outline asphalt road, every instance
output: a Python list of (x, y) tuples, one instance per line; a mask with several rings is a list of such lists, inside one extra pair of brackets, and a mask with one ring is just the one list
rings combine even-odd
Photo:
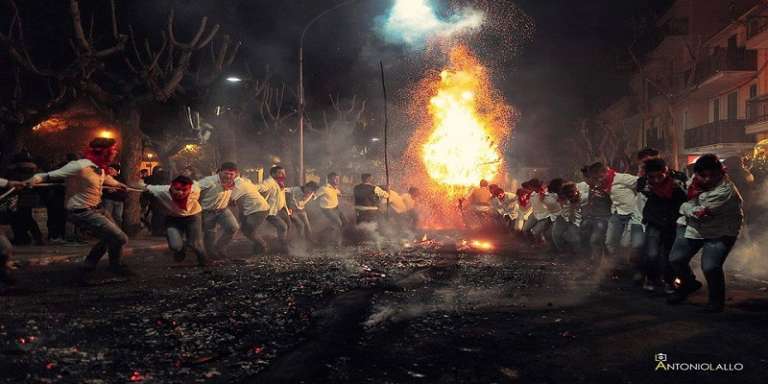
[[(723, 314), (699, 314), (706, 292), (695, 293), (690, 304), (671, 307), (660, 298), (641, 291), (622, 276), (611, 276), (588, 261), (559, 258), (547, 253), (513, 246), (488, 254), (461, 251), (454, 247), (425, 243), (410, 247), (368, 245), (316, 250), (298, 255), (251, 256), (246, 242), (238, 242), (230, 252), (230, 258), (204, 271), (195, 267), (193, 258), (177, 265), (162, 249), (162, 240), (147, 240), (126, 259), (141, 275), (128, 281), (99, 272), (87, 287), (74, 283), (76, 255), (86, 249), (29, 248), (21, 251), (18, 286), (0, 292), (0, 382), (101, 383), (288, 382), (323, 383), (698, 383), (763, 383), (768, 365), (768, 294), (765, 283), (730, 274), (727, 307)], [(669, 363), (709, 363), (720, 371), (660, 370), (656, 357), (662, 352)]]

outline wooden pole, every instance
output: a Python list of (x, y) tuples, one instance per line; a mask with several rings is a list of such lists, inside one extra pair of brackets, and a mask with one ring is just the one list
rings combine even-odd
[[(383, 92), (384, 110), (384, 154), (385, 176), (385, 184), (387, 188), (388, 194), (390, 189), (389, 171), (388, 154), (388, 120), (387, 97), (387, 93), (384, 74), (383, 62), (380, 60), (381, 83)], [(389, 214), (389, 198), (387, 198), (386, 213), (388, 217)]]

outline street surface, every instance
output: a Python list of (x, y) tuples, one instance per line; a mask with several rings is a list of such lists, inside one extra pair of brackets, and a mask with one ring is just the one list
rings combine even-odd
[[(727, 310), (722, 314), (697, 313), (706, 299), (704, 290), (695, 294), (689, 304), (673, 307), (631, 285), (626, 278), (601, 278), (594, 265), (581, 261), (556, 259), (549, 254), (507, 245), (499, 252), (487, 254), (458, 251), (455, 246), (442, 246), (430, 241), (402, 247), (368, 245), (316, 250), (304, 255), (250, 256), (248, 242), (237, 240), (228, 259), (204, 271), (194, 267), (194, 258), (174, 264), (161, 238), (134, 240), (126, 260), (141, 276), (128, 282), (100, 272), (87, 287), (74, 283), (76, 263), (88, 248), (55, 246), (20, 248), (15, 258), (19, 285), (0, 291), (0, 383), (62, 383), (268, 383), (272, 382), (387, 383), (764, 383), (768, 366), (768, 283), (734, 273), (729, 274)], [(656, 369), (655, 354), (666, 353), (669, 362), (743, 364), (743, 370), (727, 372), (667, 372)]]

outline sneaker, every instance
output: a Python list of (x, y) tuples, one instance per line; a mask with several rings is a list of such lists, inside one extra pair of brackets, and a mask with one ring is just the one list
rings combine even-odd
[(109, 267), (109, 271), (116, 275), (126, 277), (134, 277), (138, 275), (124, 264), (119, 264), (117, 265), (112, 265)]
[(674, 292), (674, 293), (667, 297), (667, 303), (672, 305), (681, 303), (686, 300), (689, 295), (702, 287), (702, 283), (694, 280), (693, 281), (684, 286), (681, 287)]
[(674, 287), (673, 285), (669, 283), (665, 283), (663, 289), (665, 294), (670, 295), (674, 293), (675, 291)]
[(633, 278), (633, 283), (638, 286), (643, 286), (644, 290), (645, 288), (644, 280), (646, 280), (641, 272), (635, 272), (633, 275), (632, 280)]

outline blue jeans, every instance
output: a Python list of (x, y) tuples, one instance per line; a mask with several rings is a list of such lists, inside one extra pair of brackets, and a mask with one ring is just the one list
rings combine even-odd
[(723, 269), (724, 262), (736, 242), (736, 237), (726, 236), (714, 239), (686, 239), (681, 232), (675, 241), (670, 256), (670, 261), (676, 277), (680, 278), (681, 286), (688, 286), (696, 280), (689, 264), (691, 259), (701, 250), (701, 267), (708, 284), (709, 303), (717, 305), (723, 305), (725, 300), (725, 283)]
[(615, 257), (620, 246), (623, 235), (628, 225), (630, 226), (630, 247), (631, 253), (629, 258), (630, 262), (634, 263), (636, 267), (641, 268), (641, 261), (640, 257), (644, 241), (644, 232), (641, 224), (634, 224), (630, 223), (631, 218), (631, 214), (624, 215), (618, 214), (614, 214), (609, 218), (606, 234), (606, 248), (609, 253)]
[(674, 281), (673, 273), (669, 258), (671, 250), (676, 239), (676, 229), (672, 228), (660, 228), (650, 224), (646, 226), (645, 237), (645, 251), (644, 270), (648, 279), (654, 282), (658, 282), (663, 281), (670, 284)]
[(609, 217), (585, 217), (582, 222), (580, 228), (582, 243), (589, 246), (591, 258), (596, 261), (601, 259), (604, 251), (605, 245), (606, 234)]
[(166, 235), (169, 249), (176, 254), (184, 252), (185, 243), (195, 254), (199, 262), (205, 261), (205, 252), (203, 243), (202, 228), (202, 217), (200, 213), (192, 216), (180, 217), (166, 216)]
[[(203, 211), (203, 217), (204, 244), (207, 254), (211, 256), (220, 255), (229, 244), (236, 233), (239, 229), (239, 225), (234, 215), (230, 209), (223, 209), (215, 211)], [(216, 239), (218, 225), (222, 228), (222, 234)]]
[(123, 247), (127, 243), (128, 238), (121, 228), (105, 215), (102, 211), (95, 209), (80, 209), (68, 211), (67, 218), (77, 227), (90, 231), (99, 240), (91, 250), (85, 261), (86, 267), (95, 267), (106, 252), (108, 252), (110, 265), (114, 267), (119, 266), (122, 255)]
[(107, 199), (103, 199), (103, 207), (106, 214), (109, 217), (119, 226), (122, 227), (123, 223), (124, 201), (119, 201)]
[(331, 241), (337, 245), (341, 245), (342, 241), (342, 236), (343, 228), (346, 223), (346, 220), (343, 214), (338, 207), (334, 208), (329, 208), (331, 209), (322, 208), (321, 211), (326, 218), (328, 219), (329, 223), (329, 229)]
[(552, 225), (552, 241), (556, 248), (561, 252), (569, 249), (574, 252), (578, 253), (581, 252), (581, 238), (579, 230), (579, 227), (572, 223), (567, 222), (564, 218), (558, 217)]
[(0, 233), (0, 270), (7, 268), (7, 263), (11, 257), (13, 248), (10, 242), (6, 237), (6, 236)]

